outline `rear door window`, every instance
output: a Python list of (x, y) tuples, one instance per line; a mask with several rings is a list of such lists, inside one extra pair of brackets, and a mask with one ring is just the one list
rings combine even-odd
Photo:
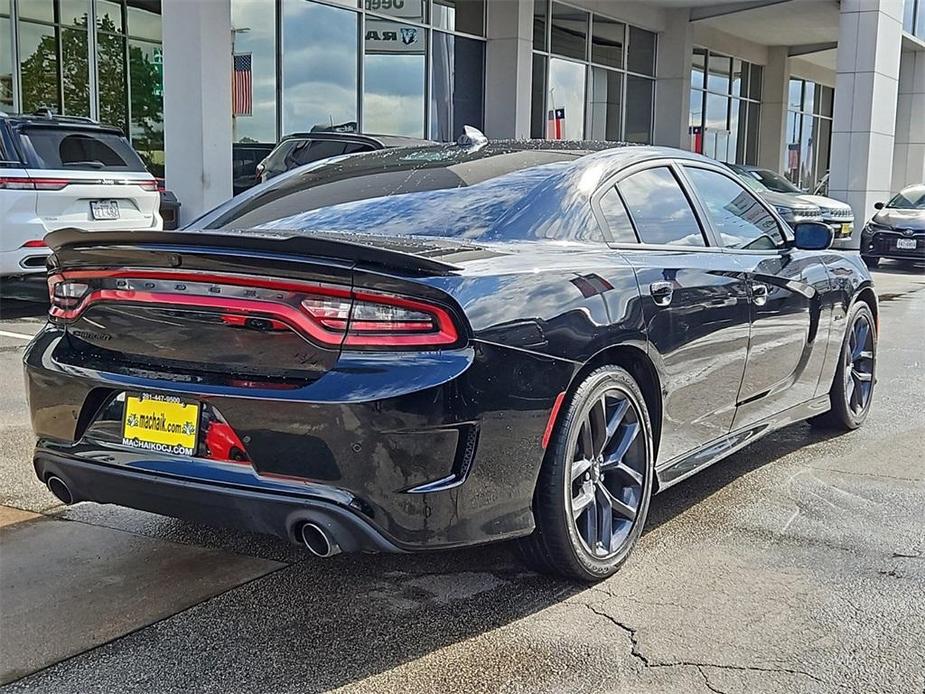
[(637, 172), (623, 179), (618, 186), (641, 242), (645, 244), (691, 246), (706, 246), (705, 238), (693, 210), (674, 173), (666, 165)]
[(623, 202), (615, 187), (611, 187), (600, 197), (599, 204), (600, 210), (608, 226), (614, 243), (638, 243), (634, 229)]
[(20, 136), (33, 151), (38, 160), (38, 169), (75, 169), (132, 172), (142, 172), (146, 170), (142, 161), (125, 138), (114, 133), (101, 131), (43, 127), (28, 127), (20, 129)]

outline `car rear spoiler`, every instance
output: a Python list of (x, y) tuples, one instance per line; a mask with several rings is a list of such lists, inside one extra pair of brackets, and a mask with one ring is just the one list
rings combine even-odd
[(390, 239), (382, 239), (375, 242), (363, 243), (364, 237), (358, 242), (320, 236), (296, 235), (264, 230), (220, 232), (198, 231), (87, 231), (74, 228), (65, 228), (46, 234), (45, 241), (49, 248), (65, 260), (69, 250), (148, 246), (160, 250), (183, 250), (201, 252), (209, 247), (247, 251), (318, 257), (352, 261), (365, 265), (420, 274), (448, 275), (459, 270), (458, 266), (425, 256), (425, 252), (441, 252), (440, 247), (424, 242), (401, 243), (403, 250), (390, 249)]

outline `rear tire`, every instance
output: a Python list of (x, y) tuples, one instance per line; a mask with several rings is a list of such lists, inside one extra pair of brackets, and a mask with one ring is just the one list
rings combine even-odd
[(535, 532), (519, 541), (520, 555), (535, 570), (588, 582), (598, 581), (612, 575), (624, 564), (642, 532), (648, 512), (654, 481), (654, 450), (652, 428), (642, 392), (630, 373), (616, 366), (604, 366), (590, 373), (578, 387), (562, 411), (542, 466), (534, 496)]
[(877, 342), (876, 323), (869, 305), (863, 301), (857, 301), (850, 310), (847, 319), (847, 328), (839, 355), (839, 361), (829, 395), (831, 406), (829, 411), (810, 420), (812, 425), (822, 428), (846, 431), (854, 430), (861, 426), (867, 418), (873, 398), (873, 392), (876, 381), (876, 366)]

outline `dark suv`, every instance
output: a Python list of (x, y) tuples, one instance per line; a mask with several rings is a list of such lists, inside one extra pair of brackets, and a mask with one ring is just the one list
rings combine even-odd
[(304, 133), (296, 133), (285, 136), (273, 150), (257, 167), (257, 175), (261, 183), (290, 170), (329, 157), (353, 153), (400, 147), (418, 146), (435, 143), (420, 139), (387, 135), (370, 135), (353, 132), (329, 131), (316, 131)]

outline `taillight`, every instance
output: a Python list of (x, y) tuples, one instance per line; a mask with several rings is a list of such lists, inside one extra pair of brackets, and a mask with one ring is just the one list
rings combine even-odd
[(138, 181), (137, 185), (146, 191), (153, 192), (161, 190), (156, 180), (151, 178), (150, 180), (146, 180)]
[(10, 177), (9, 177), (0, 177), (0, 189), (27, 190), (60, 190), (69, 185), (71, 181), (69, 179), (51, 178)]
[(311, 295), (301, 301), (301, 308), (331, 336), (328, 343), (341, 342), (346, 346), (370, 347), (379, 346), (435, 346), (453, 344), (460, 338), (451, 315), (441, 307), (413, 299), (354, 291), (341, 294), (325, 294)]
[(273, 332), (292, 330), (317, 343), (336, 348), (342, 346), (363, 349), (388, 348), (422, 348), (454, 345), (460, 340), (460, 333), (452, 314), (447, 308), (424, 300), (339, 287), (256, 277), (229, 276), (194, 272), (76, 270), (52, 276), (49, 280), (50, 316), (67, 322), (76, 319), (89, 305), (104, 302), (168, 305), (174, 308), (204, 309), (220, 313), (222, 322), (229, 327)]
[(28, 241), (22, 244), (21, 248), (42, 248), (47, 247), (46, 242), (42, 239), (37, 239)]
[(49, 312), (51, 316), (58, 318), (71, 318), (76, 313), (82, 302), (90, 294), (90, 286), (85, 283), (64, 279), (61, 275), (51, 277), (48, 281), (50, 307)]

